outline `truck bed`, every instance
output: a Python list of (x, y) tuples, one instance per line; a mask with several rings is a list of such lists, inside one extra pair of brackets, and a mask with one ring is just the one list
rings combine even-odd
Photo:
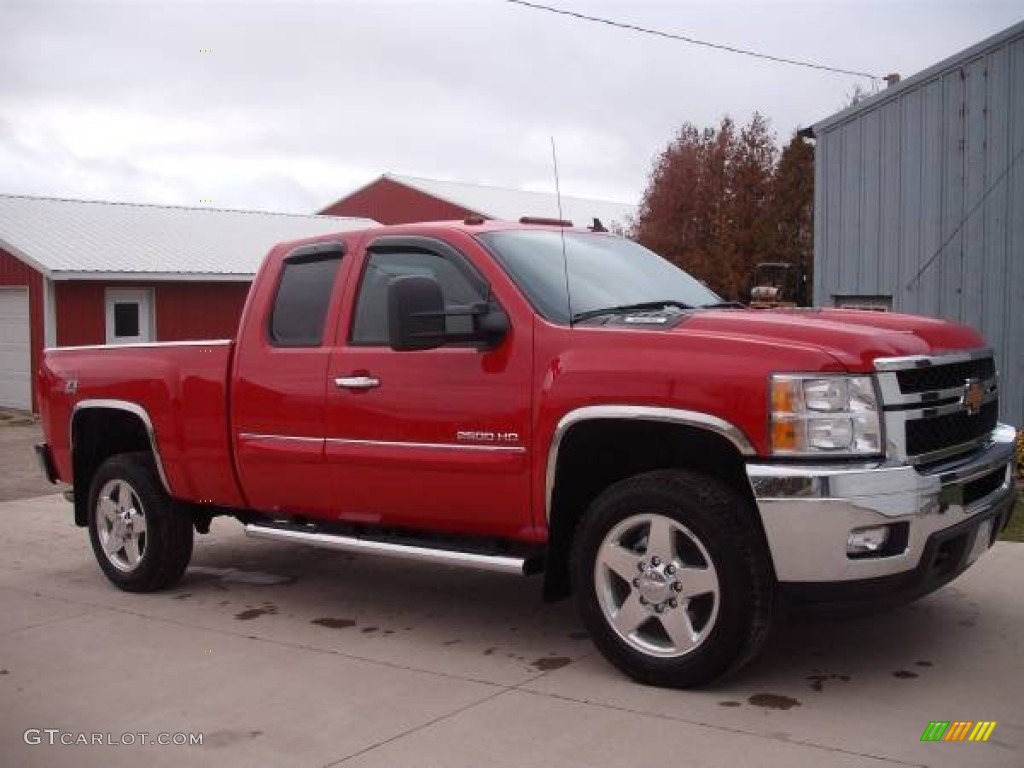
[(160, 474), (173, 498), (197, 503), (236, 507), (244, 504), (237, 482), (231, 452), (228, 418), (228, 380), (235, 343), (229, 340), (215, 340), (112, 346), (53, 348), (44, 351), (40, 372), (40, 411), (52, 447), (58, 478), (71, 484), (73, 476), (70, 454), (72, 417), (77, 410), (96, 409), (98, 414), (128, 411), (144, 421), (154, 448)]

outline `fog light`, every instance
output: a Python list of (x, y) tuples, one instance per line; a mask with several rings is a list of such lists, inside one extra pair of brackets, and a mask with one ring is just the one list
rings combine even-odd
[(888, 526), (875, 527), (856, 529), (850, 532), (847, 544), (847, 554), (851, 556), (862, 556), (880, 552), (889, 538), (890, 530)]

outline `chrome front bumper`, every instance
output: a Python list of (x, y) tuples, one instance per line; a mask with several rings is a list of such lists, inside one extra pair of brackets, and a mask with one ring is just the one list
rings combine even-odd
[[(997, 514), (1013, 504), (1014, 428), (999, 424), (988, 442), (972, 454), (925, 473), (911, 466), (863, 465), (829, 465), (748, 464), (747, 471), (764, 527), (779, 582), (846, 582), (898, 575), (918, 569), (930, 540), (950, 528)], [(847, 553), (847, 541), (851, 530), (893, 523), (907, 523), (907, 543), (899, 551), (879, 557), (851, 558)], [(981, 487), (985, 494), (974, 498)], [(974, 561), (967, 557), (964, 567)]]

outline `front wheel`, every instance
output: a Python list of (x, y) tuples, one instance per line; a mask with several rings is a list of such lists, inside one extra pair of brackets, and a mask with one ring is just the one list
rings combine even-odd
[(150, 457), (146, 454), (122, 454), (111, 457), (101, 465), (91, 483), (88, 510), (88, 523), (92, 547), (98, 562), (108, 579), (123, 590), (134, 592), (149, 592), (161, 590), (177, 582), (190, 561), (193, 543), (192, 521), (189, 515), (176, 507), (160, 484)]
[(680, 688), (701, 685), (737, 667), (754, 656), (767, 635), (770, 623), (773, 583), (767, 555), (745, 500), (716, 479), (684, 471), (662, 470), (628, 478), (610, 487), (593, 502), (580, 524), (574, 542), (572, 570), (576, 597), (584, 624), (604, 656), (633, 679), (646, 684)]

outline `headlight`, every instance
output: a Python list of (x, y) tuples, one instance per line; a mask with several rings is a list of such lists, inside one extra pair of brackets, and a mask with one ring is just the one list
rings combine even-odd
[(770, 429), (773, 454), (786, 456), (807, 455), (860, 456), (881, 454), (883, 445), (875, 386), (872, 376), (820, 375), (774, 375), (770, 383)]

